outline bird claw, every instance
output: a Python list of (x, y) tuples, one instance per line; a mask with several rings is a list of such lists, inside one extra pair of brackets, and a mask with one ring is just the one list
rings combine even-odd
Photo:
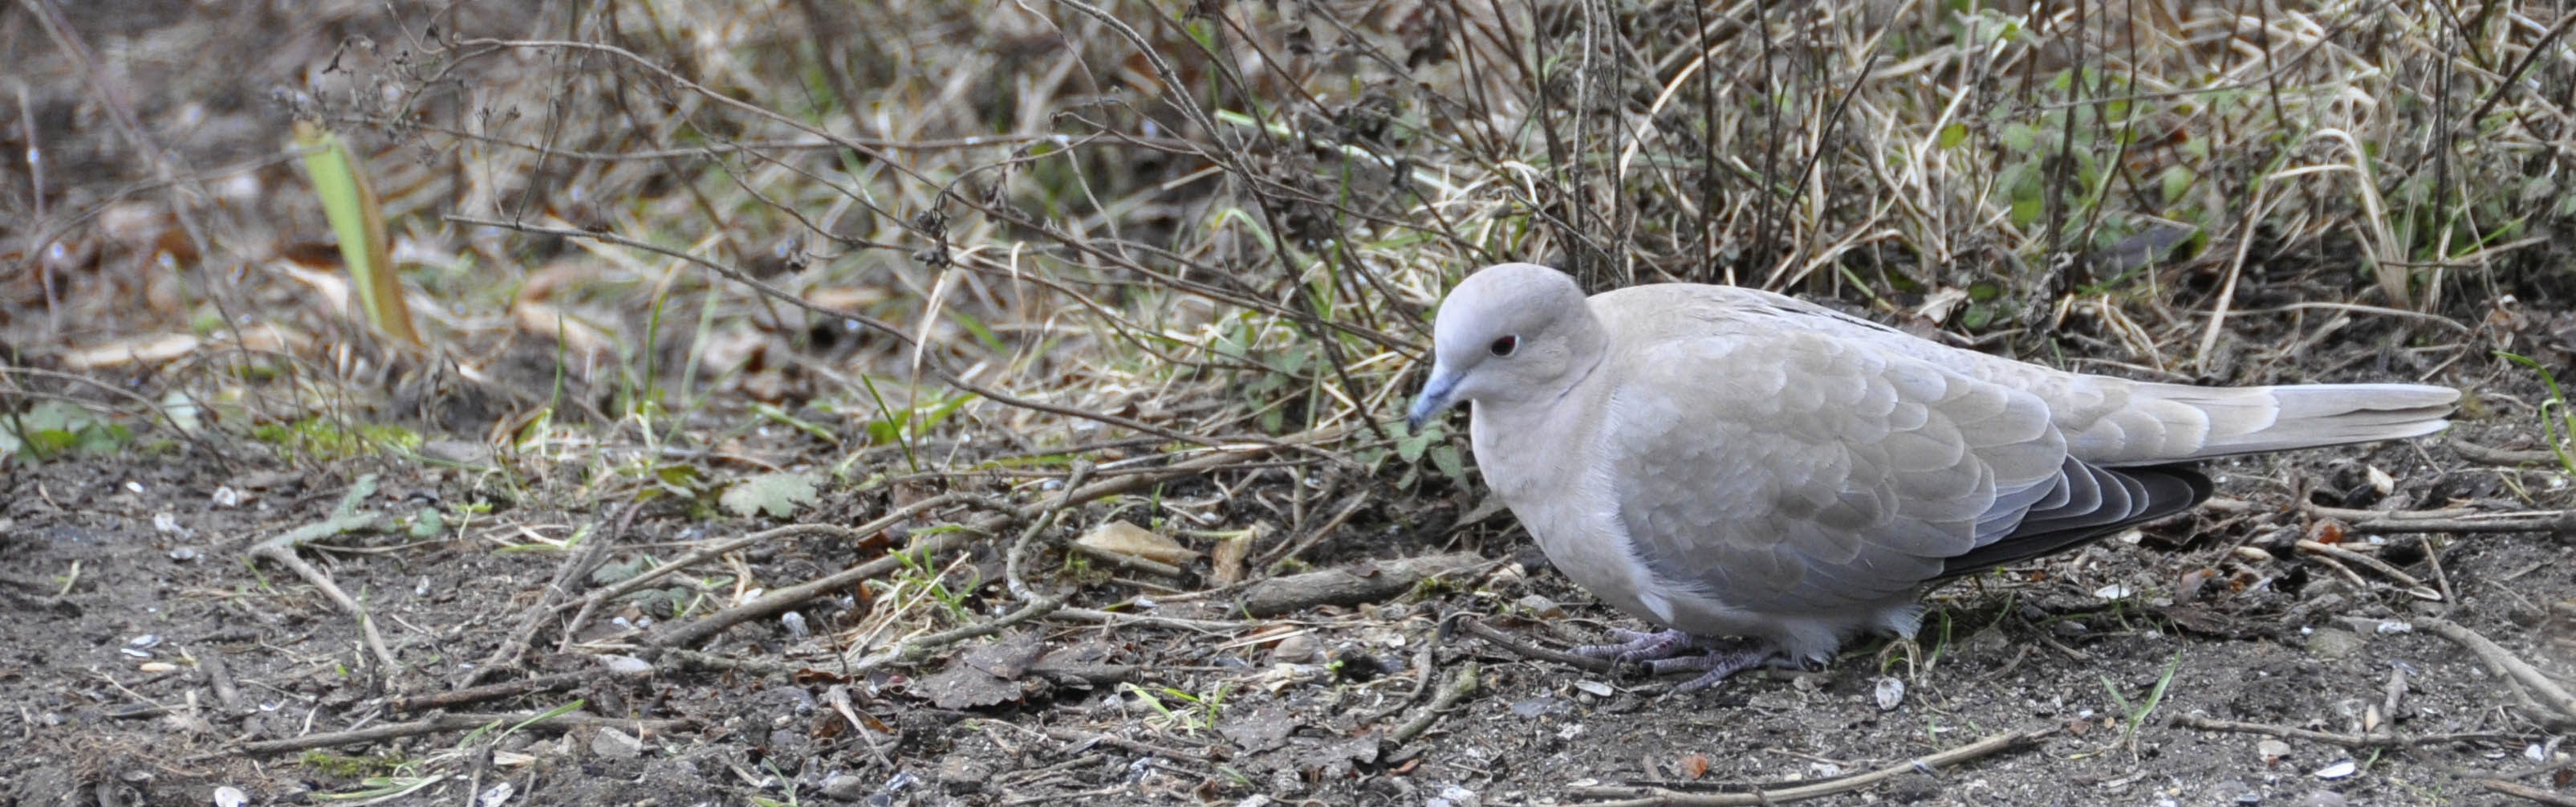
[(1592, 658), (1613, 660), (1624, 663), (1635, 662), (1650, 663), (1667, 659), (1694, 642), (1694, 637), (1677, 630), (1647, 631), (1634, 631), (1612, 628), (1614, 636), (1624, 641), (1614, 644), (1584, 645), (1573, 648), (1572, 653)]
[[(1764, 663), (1778, 657), (1779, 651), (1767, 642), (1714, 639), (1694, 636), (1677, 630), (1635, 631), (1611, 628), (1619, 643), (1576, 646), (1572, 652), (1587, 657), (1645, 664), (1656, 674), (1700, 670), (1701, 675), (1680, 685), (1675, 691), (1686, 693), (1713, 686), (1735, 673)], [(1704, 654), (1682, 655), (1683, 651), (1694, 647), (1708, 649)]]
[(1687, 693), (1710, 687), (1745, 669), (1760, 665), (1778, 656), (1778, 651), (1765, 643), (1753, 643), (1730, 648), (1714, 649), (1703, 655), (1660, 659), (1649, 663), (1657, 674), (1679, 671), (1700, 670), (1704, 673), (1676, 687), (1675, 693)]

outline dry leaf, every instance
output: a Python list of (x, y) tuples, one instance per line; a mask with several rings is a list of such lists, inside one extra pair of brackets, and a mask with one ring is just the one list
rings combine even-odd
[(1694, 752), (1685, 756), (1681, 762), (1681, 771), (1686, 778), (1693, 780), (1701, 779), (1709, 772), (1711, 765), (1709, 758), (1703, 754)]
[(1198, 558), (1200, 553), (1187, 549), (1169, 538), (1122, 520), (1116, 520), (1100, 525), (1076, 540), (1080, 545), (1107, 553), (1145, 559), (1176, 566), (1186, 564)]

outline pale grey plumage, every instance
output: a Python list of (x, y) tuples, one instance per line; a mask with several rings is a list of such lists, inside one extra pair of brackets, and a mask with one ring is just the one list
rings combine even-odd
[(1503, 264), (1474, 273), (1445, 299), (1435, 325), (1435, 370), (1409, 415), (1417, 422), (1456, 401), (1474, 401), (1471, 437), (1482, 475), (1570, 579), (1619, 608), (1679, 632), (1605, 648), (1626, 655), (1671, 651), (1688, 637), (1746, 636), (1767, 646), (1711, 662), (1701, 685), (1773, 650), (1797, 662), (1824, 658), (1860, 630), (1912, 633), (1923, 583), (2070, 547), (2128, 525), (2186, 510), (2208, 495), (2207, 480), (2172, 464), (2234, 454), (2419, 436), (2443, 429), (2457, 391), (2406, 383), (2204, 388), (2076, 374), (1941, 345), (1790, 298), (1750, 289), (1688, 284), (1646, 285), (1585, 297), (1565, 274), (1531, 264)]

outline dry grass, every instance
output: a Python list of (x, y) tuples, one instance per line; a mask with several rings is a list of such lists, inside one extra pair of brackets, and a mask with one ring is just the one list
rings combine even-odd
[[(2569, 220), (2569, 13), (2550, 4), (2118, 3), (1509, 4), (1466, 0), (1205, 4), (793, 2), (608, 3), (491, 14), (341, 7), (325, 29), (375, 32), (339, 41), (286, 98), (293, 109), (369, 141), (420, 311), (450, 359), (406, 372), (433, 397), (455, 378), (520, 388), (490, 432), (568, 453), (577, 409), (662, 435), (671, 418), (748, 400), (804, 404), (827, 432), (897, 441), (914, 470), (1007, 453), (1052, 455), (1141, 434), (1175, 447), (1328, 432), (1367, 466), (1403, 459), (1381, 424), (1408, 390), (1438, 293), (1467, 269), (1503, 259), (1550, 261), (1603, 286), (1673, 279), (1740, 283), (1841, 298), (1976, 338), (2047, 331), (2152, 373), (2248, 376), (2232, 328), (2250, 316), (2289, 317), (2295, 334), (2336, 318), (2477, 312), (2502, 294), (2556, 283), (2544, 239)], [(251, 213), (211, 204), (231, 173), (201, 170), (87, 205), (21, 210), (12, 295), (52, 312), (7, 322), (22, 351), (57, 342), (91, 345), (179, 330), (117, 311), (133, 285), (155, 288), (155, 315), (288, 374), (341, 379), (383, 372), (370, 352), (345, 353), (331, 278), (292, 267), (319, 222), (291, 184), (271, 184)], [(339, 399), (336, 381), (291, 398), (229, 380), (234, 395), (304, 412)], [(2250, 306), (2239, 290), (2255, 280), (2297, 284), (2313, 307)], [(66, 278), (148, 271), (156, 254), (194, 272), (86, 284)], [(924, 458), (915, 446), (987, 445)]]

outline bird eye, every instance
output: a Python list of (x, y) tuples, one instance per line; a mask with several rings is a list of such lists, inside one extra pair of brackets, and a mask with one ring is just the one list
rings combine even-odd
[(1488, 346), (1491, 354), (1498, 357), (1507, 357), (1513, 354), (1517, 346), (1517, 340), (1515, 336), (1507, 335), (1496, 339)]

